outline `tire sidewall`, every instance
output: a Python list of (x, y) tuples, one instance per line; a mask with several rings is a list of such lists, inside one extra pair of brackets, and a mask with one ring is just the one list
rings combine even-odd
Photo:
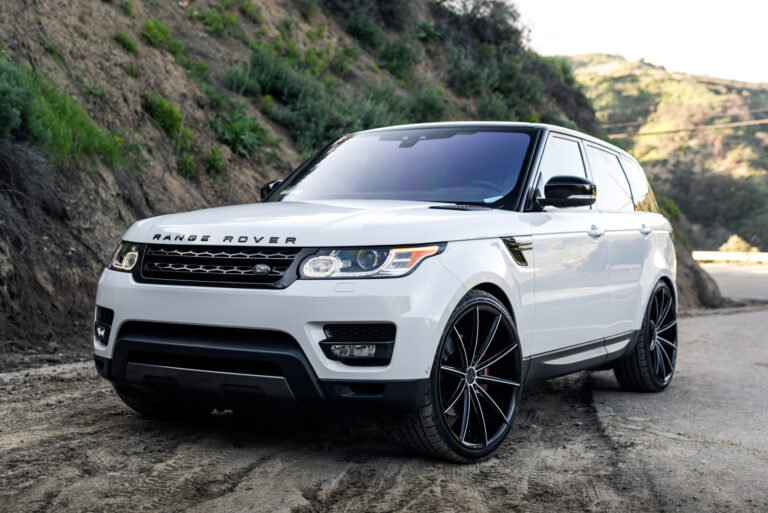
[[(648, 302), (641, 330), (640, 339), (638, 342), (639, 348), (643, 353), (646, 362), (648, 366), (648, 372), (654, 387), (659, 391), (668, 387), (674, 377), (676, 366), (676, 357), (669, 380), (665, 383), (661, 381), (651, 367), (650, 336), (650, 316), (654, 298), (660, 289), (665, 289), (672, 299), (672, 308), (677, 309), (677, 302), (675, 296), (672, 292), (671, 288), (665, 281), (659, 281), (653, 289)], [(674, 341), (677, 346), (677, 334)]]

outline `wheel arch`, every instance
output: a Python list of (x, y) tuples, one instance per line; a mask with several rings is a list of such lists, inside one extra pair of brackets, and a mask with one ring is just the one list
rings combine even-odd
[(495, 284), (490, 282), (484, 282), (474, 286), (471, 290), (481, 290), (493, 296), (503, 304), (516, 323), (515, 311), (509, 298), (502, 288)]

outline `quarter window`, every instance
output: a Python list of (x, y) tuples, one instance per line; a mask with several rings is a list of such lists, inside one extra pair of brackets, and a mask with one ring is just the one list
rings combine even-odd
[(597, 201), (598, 209), (603, 211), (630, 212), (634, 210), (631, 191), (630, 187), (617, 156), (594, 146), (588, 145), (587, 152), (594, 181), (597, 188)]
[(623, 156), (621, 156), (621, 163), (623, 167), (630, 184), (635, 206), (635, 210), (655, 213), (659, 213), (658, 206), (645, 174), (639, 164), (633, 160)]

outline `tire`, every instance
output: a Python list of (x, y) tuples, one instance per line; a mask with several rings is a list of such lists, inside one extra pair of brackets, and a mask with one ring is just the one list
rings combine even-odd
[(654, 288), (649, 301), (636, 345), (633, 351), (614, 366), (614, 373), (618, 382), (624, 390), (639, 392), (660, 392), (668, 387), (674, 374), (677, 354), (677, 316), (675, 299), (670, 286), (661, 280)]
[(521, 351), (514, 321), (504, 305), (493, 296), (483, 291), (472, 290), (462, 300), (454, 311), (440, 340), (427, 387), (418, 411), (399, 427), (401, 436), (406, 445), (423, 454), (451, 462), (466, 463), (485, 457), (497, 449), (507, 435), (516, 414), (522, 389), (522, 362)]
[(208, 415), (211, 411), (201, 408), (197, 408), (173, 403), (169, 400), (162, 398), (154, 398), (150, 399), (144, 394), (128, 388), (113, 384), (113, 388), (120, 399), (129, 407), (141, 415), (149, 418), (166, 419), (172, 419), (202, 417)]

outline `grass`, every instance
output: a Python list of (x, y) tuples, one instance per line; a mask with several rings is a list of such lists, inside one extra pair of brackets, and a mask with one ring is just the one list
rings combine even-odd
[(166, 99), (152, 92), (148, 92), (142, 95), (142, 108), (157, 124), (164, 133), (174, 141), (174, 145), (181, 153), (190, 147), (194, 137), (193, 133), (188, 127), (184, 126), (184, 117), (177, 107), (173, 105)]
[(133, 16), (133, 4), (129, 1), (123, 1), (120, 5), (122, 11), (126, 16), (131, 17)]
[(83, 166), (90, 168), (98, 160), (111, 167), (119, 167), (126, 162), (127, 144), (120, 136), (101, 129), (76, 102), (64, 92), (59, 90), (43, 75), (0, 56), (0, 134), (0, 138), (30, 141), (43, 152), (56, 167), (63, 170)]
[(216, 133), (219, 140), (231, 148), (233, 152), (246, 158), (252, 158), (262, 147), (277, 146), (277, 141), (269, 136), (269, 132), (254, 118), (246, 116), (240, 108), (209, 119), (208, 126)]
[(59, 57), (59, 51), (57, 47), (52, 43), (46, 40), (42, 40), (44, 41), (41, 41), (41, 45), (46, 52), (55, 57)]
[(179, 174), (188, 179), (192, 179), (196, 176), (196, 171), (195, 162), (193, 156), (187, 153), (183, 152), (178, 155), (177, 160), (177, 169)]
[(156, 48), (166, 48), (170, 40), (171, 33), (169, 28), (157, 20), (147, 20), (142, 30), (141, 35), (147, 44)]
[(118, 32), (113, 36), (113, 40), (124, 50), (129, 53), (133, 54), (137, 54), (138, 52), (137, 46), (133, 40), (123, 32)]
[(216, 178), (223, 172), (224, 166), (224, 162), (221, 150), (216, 146), (212, 146), (205, 157), (205, 169), (209, 176)]
[(243, 95), (254, 96), (260, 94), (261, 90), (259, 83), (255, 79), (251, 78), (243, 67), (239, 65), (234, 65), (227, 69), (221, 80), (223, 85), (229, 90)]
[(253, 4), (251, 0), (243, 0), (238, 4), (238, 8), (240, 12), (245, 18), (254, 23), (261, 23), (263, 20), (263, 15), (260, 7)]
[(202, 14), (202, 16), (206, 31), (211, 35), (217, 37), (228, 35), (233, 35), (239, 25), (240, 21), (236, 13), (227, 13), (221, 12), (217, 9), (211, 9)]
[(139, 74), (139, 72), (137, 64), (133, 61), (128, 61), (124, 66), (124, 70), (127, 75), (133, 78), (136, 78)]

